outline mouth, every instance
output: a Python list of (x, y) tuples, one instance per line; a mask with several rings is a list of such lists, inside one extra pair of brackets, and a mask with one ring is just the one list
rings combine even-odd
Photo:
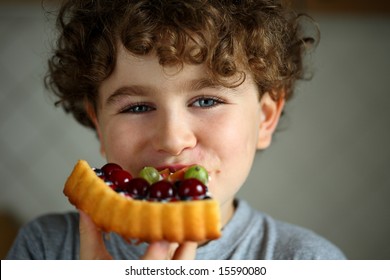
[(156, 167), (156, 169), (160, 172), (165, 170), (169, 170), (170, 173), (174, 173), (180, 170), (190, 167), (193, 164), (189, 165), (177, 164), (179, 165), (167, 165)]

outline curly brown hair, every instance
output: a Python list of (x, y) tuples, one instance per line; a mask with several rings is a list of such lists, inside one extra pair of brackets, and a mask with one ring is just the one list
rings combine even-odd
[[(237, 87), (245, 78), (245, 72), (250, 73), (259, 88), (259, 96), (268, 91), (275, 100), (282, 98), (291, 98), (296, 80), (304, 78), (303, 55), (307, 42), (311, 42), (313, 38), (304, 38), (299, 20), (301, 16), (293, 12), (278, 0), (93, 0), (67, 0), (62, 3), (57, 19), (57, 26), (60, 32), (53, 55), (49, 61), (49, 68), (45, 81), (46, 85), (60, 98), (58, 102), (66, 111), (72, 113), (78, 122), (88, 127), (94, 127), (86, 112), (85, 105), (86, 100), (96, 107), (98, 89), (102, 81), (109, 77), (115, 67), (118, 42), (122, 43), (131, 53), (138, 55), (146, 55), (154, 51), (157, 55), (161, 65), (205, 64), (210, 71), (211, 78), (217, 83), (227, 87)], [(283, 89), (282, 97), (279, 89)]]

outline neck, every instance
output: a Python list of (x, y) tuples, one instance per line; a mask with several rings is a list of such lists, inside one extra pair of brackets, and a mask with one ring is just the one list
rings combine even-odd
[(222, 228), (229, 222), (233, 215), (235, 211), (235, 208), (234, 199), (232, 199), (222, 204), (221, 205), (221, 224)]

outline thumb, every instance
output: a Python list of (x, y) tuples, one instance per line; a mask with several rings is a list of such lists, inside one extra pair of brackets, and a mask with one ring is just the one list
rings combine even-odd
[(104, 242), (102, 233), (95, 225), (91, 219), (87, 214), (80, 210), (79, 211), (80, 220), (79, 222), (80, 244), (80, 259), (89, 260), (94, 260), (113, 259), (106, 249)]

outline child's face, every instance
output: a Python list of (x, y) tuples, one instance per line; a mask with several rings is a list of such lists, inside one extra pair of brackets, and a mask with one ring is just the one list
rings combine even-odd
[(114, 73), (100, 86), (96, 123), (102, 149), (108, 161), (117, 163), (135, 175), (145, 166), (178, 168), (196, 163), (205, 166), (211, 177), (209, 187), (213, 197), (219, 200), (225, 213), (231, 210), (234, 196), (246, 179), (252, 163), (258, 143), (262, 112), (255, 84), (247, 77), (246, 81), (237, 88), (231, 89), (213, 85), (209, 82), (206, 68), (202, 66), (187, 65), (180, 71), (176, 68), (162, 68), (159, 64), (156, 56), (136, 57), (121, 49), (118, 55), (117, 63)]

